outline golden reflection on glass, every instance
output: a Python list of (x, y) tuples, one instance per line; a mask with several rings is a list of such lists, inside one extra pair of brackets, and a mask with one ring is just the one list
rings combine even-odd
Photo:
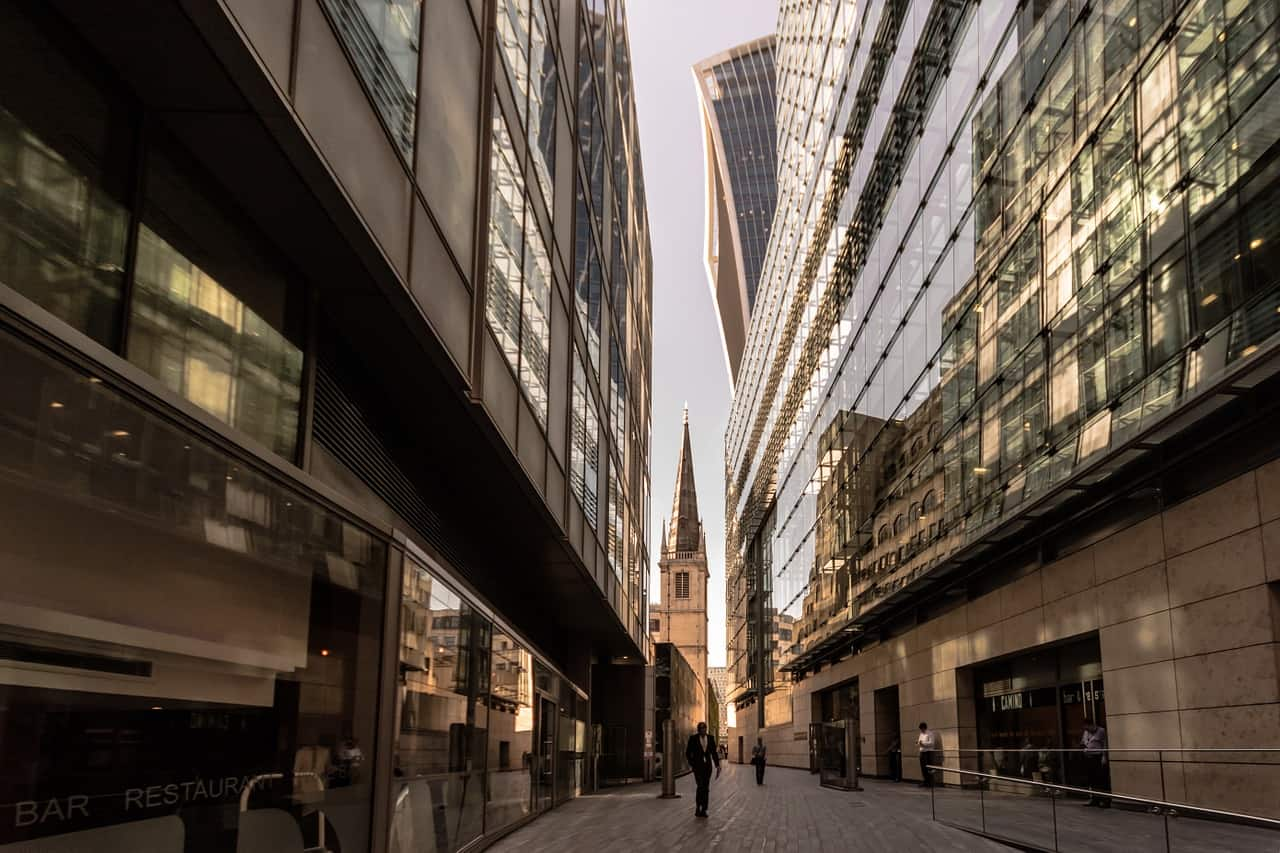
[(141, 225), (139, 235), (136, 290), (131, 312), (129, 357), (176, 392), (210, 414), (243, 431), (283, 456), (291, 456), (295, 445), (303, 353), (223, 285), (146, 225)]

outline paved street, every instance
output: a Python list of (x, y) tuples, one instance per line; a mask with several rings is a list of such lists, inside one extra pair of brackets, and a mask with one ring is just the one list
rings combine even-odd
[(635, 785), (570, 802), (507, 837), (492, 849), (499, 851), (666, 851), (716, 849), (753, 851), (1006, 851), (1010, 848), (931, 821), (928, 792), (915, 787), (868, 781), (864, 793), (851, 793), (819, 788), (816, 777), (800, 770), (769, 768), (764, 788), (755, 786), (753, 767), (725, 763), (723, 776), (712, 785), (709, 819), (694, 818), (694, 783), (691, 774), (677, 781), (680, 800), (658, 800), (659, 787), (655, 784)]

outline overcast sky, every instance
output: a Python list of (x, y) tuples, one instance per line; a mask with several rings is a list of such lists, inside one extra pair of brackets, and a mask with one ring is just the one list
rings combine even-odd
[(704, 219), (704, 173), (698, 108), (691, 67), (696, 62), (728, 48), (775, 31), (777, 0), (629, 0), (627, 10), (654, 266), (653, 399), (651, 589), (656, 600), (662, 521), (670, 516), (681, 435), (681, 408), (688, 403), (699, 507), (706, 532), (711, 578), (709, 597), (709, 665), (725, 665), (723, 437), (729, 408), (728, 377), (702, 254)]

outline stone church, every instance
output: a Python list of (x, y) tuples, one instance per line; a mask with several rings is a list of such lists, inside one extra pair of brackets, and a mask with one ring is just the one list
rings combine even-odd
[(709, 572), (704, 531), (698, 511), (687, 407), (683, 419), (683, 436), (675, 483), (673, 506), (670, 520), (664, 524), (660, 562), (660, 602), (652, 608), (651, 634), (654, 642), (666, 642), (674, 644), (693, 670), (697, 681), (699, 698), (696, 719), (707, 720), (706, 691), (708, 671), (708, 592)]

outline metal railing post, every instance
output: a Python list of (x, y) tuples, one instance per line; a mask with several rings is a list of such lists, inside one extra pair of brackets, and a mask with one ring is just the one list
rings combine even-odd
[(1048, 796), (1051, 802), (1051, 818), (1053, 830), (1054, 846), (1054, 851), (1059, 851), (1058, 828), (1057, 824), (1056, 807), (1057, 792), (1051, 789), (1045, 789)]
[(681, 796), (675, 790), (674, 759), (675, 754), (674, 733), (674, 727), (672, 719), (663, 720), (663, 757), (662, 780), (662, 792), (659, 798), (666, 799), (678, 798)]
[(985, 835), (987, 831), (985, 823), (985, 785), (981, 782), (979, 783), (980, 803), (980, 818), (983, 834)]
[(936, 812), (936, 792), (934, 786), (929, 786), (931, 801), (931, 816), (934, 821), (937, 821)]

